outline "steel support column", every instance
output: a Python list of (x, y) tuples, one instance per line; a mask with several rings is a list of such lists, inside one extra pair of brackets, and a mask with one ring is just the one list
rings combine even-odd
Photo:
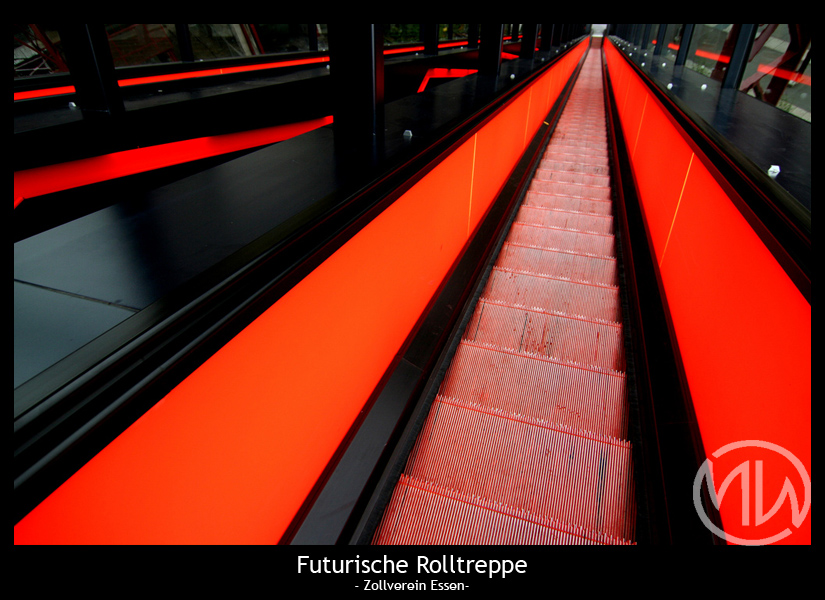
[(336, 147), (342, 152), (341, 156), (350, 158), (353, 164), (372, 164), (379, 154), (380, 147), (383, 142), (384, 118), (384, 81), (383, 32), (381, 24), (347, 25), (330, 23), (328, 27), (335, 139)]
[(439, 39), (438, 24), (420, 24), (420, 36), (424, 46), (424, 54), (429, 55), (438, 55), (438, 43)]
[(482, 24), (481, 29), (481, 37), (479, 61), (479, 72), (485, 75), (491, 75), (496, 76), (500, 73), (501, 61), (501, 55), (503, 47), (503, 42), (504, 24)]
[(536, 44), (538, 36), (539, 25), (534, 23), (523, 24), (523, 34), (522, 43), (520, 51), (520, 58), (532, 59), (534, 57)]
[(746, 65), (747, 65), (757, 28), (757, 24), (740, 24), (738, 32), (730, 62), (722, 84), (723, 88), (737, 89), (741, 83)]
[(106, 31), (103, 25), (79, 24), (61, 28), (60, 33), (67, 56), (69, 67), (76, 90), (77, 102), (85, 117), (97, 118), (102, 116), (109, 117), (124, 113), (124, 106), (114, 69), (114, 64), (109, 45)]

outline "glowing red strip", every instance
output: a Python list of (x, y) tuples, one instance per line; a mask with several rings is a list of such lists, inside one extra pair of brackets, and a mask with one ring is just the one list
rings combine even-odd
[(94, 183), (214, 156), (282, 141), (333, 122), (331, 116), (300, 123), (270, 127), (251, 131), (194, 139), (125, 151), (54, 165), (40, 167), (14, 173), (14, 204), (15, 208), (25, 199)]
[(408, 47), (389, 49), (385, 49), (382, 53), (386, 55), (404, 53), (409, 52), (416, 52), (425, 50), (425, 46), (414, 46), (412, 47)]
[(53, 96), (64, 94), (70, 94), (75, 93), (75, 86), (62, 86), (53, 88), (23, 91), (14, 93), (14, 101), (33, 98)]
[(462, 41), (452, 42), (447, 42), (441, 43), (439, 44), (439, 48), (443, 48), (463, 46), (467, 45), (470, 43), (466, 40)]
[[(124, 79), (118, 82), (119, 87), (126, 87), (136, 85), (188, 79), (243, 72), (247, 72), (277, 68), (328, 62), (330, 57), (323, 56), (311, 58), (240, 66), (170, 74)], [(75, 92), (74, 86), (64, 86), (54, 88), (14, 92), (14, 101), (20, 100), (64, 94), (70, 94)]]
[(247, 72), (292, 66), (322, 63), (330, 61), (328, 56), (269, 63), (212, 69), (200, 71), (134, 78), (120, 80), (118, 83), (120, 87), (126, 87), (134, 85), (204, 77), (236, 73)]

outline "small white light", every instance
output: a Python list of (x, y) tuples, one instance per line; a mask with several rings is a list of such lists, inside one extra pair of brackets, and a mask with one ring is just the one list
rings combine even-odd
[(516, 79), (515, 78), (515, 75), (513, 74), (512, 74), (508, 77), (512, 80)]
[(780, 172), (780, 167), (777, 165), (773, 165), (768, 169), (768, 173), (771, 178), (775, 179), (778, 175)]
[(667, 85), (667, 89), (671, 90), (673, 88), (673, 84), (672, 83), (668, 83)]
[(703, 91), (707, 89), (707, 84), (703, 84), (702, 83), (701, 88)]

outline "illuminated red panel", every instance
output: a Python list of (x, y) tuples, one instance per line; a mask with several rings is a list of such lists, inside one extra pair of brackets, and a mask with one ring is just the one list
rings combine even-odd
[(465, 244), (473, 145), (465, 144), (189, 377), (16, 526), (14, 543), (272, 543), (278, 541)]
[(244, 132), (187, 140), (131, 150), (54, 165), (14, 172), (14, 203), (15, 209), (24, 199), (169, 166), (273, 143), (294, 137), (332, 122), (332, 116), (304, 122), (277, 126)]
[(651, 99), (650, 94), (638, 79), (633, 76), (632, 78), (629, 72), (624, 84), (626, 91), (624, 95), (625, 101), (625, 105), (621, 114), (621, 118), (627, 146), (632, 157), (638, 138), (641, 121), (647, 106)]
[(523, 150), (523, 139), (522, 135), (525, 125), (529, 100), (529, 96), (523, 93), (485, 126), (476, 136), (476, 157), (474, 173), (471, 212), (470, 231), (474, 230), (499, 192)]
[(548, 112), (547, 102), (549, 97), (551, 80), (546, 73), (542, 78), (533, 85), (530, 90), (531, 97), (529, 111), (527, 133), (527, 138), (528, 142), (537, 132)]
[(666, 116), (658, 103), (652, 98), (648, 98), (633, 155), (633, 166), (640, 198), (657, 259), (660, 260), (665, 248), (693, 154), (690, 148)]
[[(800, 460), (810, 475), (811, 459), (811, 307), (709, 173), (695, 159), (661, 266), (662, 278), (707, 456), (729, 443), (751, 440), (769, 441), (788, 450)], [(726, 464), (719, 462), (713, 476), (717, 488), (744, 458), (764, 460), (766, 511), (772, 506), (790, 469), (786, 460), (778, 454), (751, 451)], [(776, 520), (765, 523), (761, 529), (754, 529), (755, 516), (750, 517), (750, 526), (743, 526), (741, 504), (733, 493), (722, 502), (721, 513), (726, 532), (744, 539), (753, 539), (760, 534), (783, 529)], [(810, 544), (810, 515), (802, 528), (790, 527), (794, 534), (784, 541)], [(783, 524), (789, 524), (790, 509), (785, 506)], [(756, 477), (751, 466), (751, 482)]]

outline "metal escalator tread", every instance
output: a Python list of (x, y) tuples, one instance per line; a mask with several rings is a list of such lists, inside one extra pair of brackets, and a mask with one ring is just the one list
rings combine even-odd
[(374, 544), (633, 544), (635, 509), (630, 442), (626, 440), (628, 411), (620, 298), (617, 278), (605, 112), (599, 56), (589, 54), (462, 338), (373, 539)]

